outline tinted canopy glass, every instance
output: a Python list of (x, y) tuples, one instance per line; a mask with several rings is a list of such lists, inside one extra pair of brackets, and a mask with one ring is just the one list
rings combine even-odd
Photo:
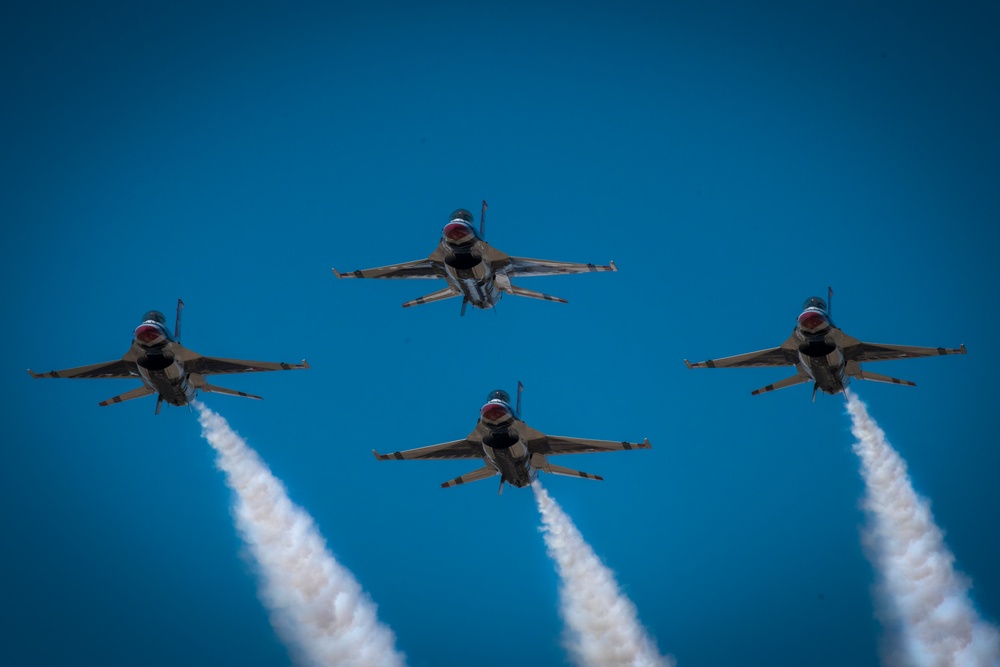
[(488, 401), (497, 400), (501, 400), (509, 405), (510, 401), (510, 397), (508, 393), (502, 390), (496, 390), (491, 392), (488, 396)]
[(822, 298), (818, 297), (811, 297), (805, 301), (803, 305), (803, 309), (812, 308), (817, 308), (826, 312), (827, 308), (826, 302)]
[(164, 315), (160, 312), (155, 310), (151, 310), (144, 314), (142, 318), (144, 322), (149, 321), (154, 321), (162, 325), (166, 326), (166, 321)]

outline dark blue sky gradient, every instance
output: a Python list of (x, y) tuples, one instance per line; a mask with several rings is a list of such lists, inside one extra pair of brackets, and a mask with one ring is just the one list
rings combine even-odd
[[(637, 604), (640, 618), (678, 665), (877, 665), (880, 627), (873, 617), (872, 572), (860, 545), (862, 487), (842, 400), (796, 388), (752, 398), (749, 391), (784, 377), (784, 370), (687, 371), (682, 363), (776, 346), (789, 335), (803, 299), (835, 286), (834, 318), (848, 334), (871, 342), (969, 347), (969, 356), (881, 364), (876, 371), (918, 382), (917, 389), (868, 384), (855, 387), (907, 461), (918, 491), (927, 496), (985, 617), (1000, 619), (1000, 492), (995, 431), (997, 225), (1000, 173), (1000, 11), (988, 3), (774, 3), (438, 4), (336, 4), (190, 3), (8, 6), (0, 19), (0, 237), (6, 338), (0, 356), (3, 464), (0, 468), (0, 663), (15, 665), (285, 665), (291, 663), (256, 597), (256, 580), (228, 515), (230, 497), (192, 413), (168, 408), (154, 418), (151, 398), (99, 409), (96, 402), (137, 386), (131, 381), (33, 381), (24, 373), (93, 363), (122, 356), (142, 313), (186, 302), (183, 344), (205, 355), (310, 362), (311, 371), (222, 378), (216, 383), (265, 396), (263, 403), (213, 395), (206, 398), (261, 454), (370, 594), (412, 665), (564, 665), (554, 569), (546, 557), (530, 492), (511, 489), (498, 499), (492, 481), (443, 491), (438, 484), (477, 466), (460, 462), (376, 462), (370, 454), (449, 441), (467, 434), (488, 391), (525, 382), (525, 421), (546, 433), (653, 442), (654, 450), (559, 460), (607, 481), (542, 478)], [(620, 273), (522, 280), (523, 286), (570, 299), (569, 306), (505, 297), (496, 310), (458, 317), (458, 301), (402, 310), (398, 304), (442, 287), (430, 281), (337, 281), (332, 273), (428, 256), (451, 209), (477, 207), (489, 200), (487, 238), (504, 253), (573, 261), (618, 262)]]

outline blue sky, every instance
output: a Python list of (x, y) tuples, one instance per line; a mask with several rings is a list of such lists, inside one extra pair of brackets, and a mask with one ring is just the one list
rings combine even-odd
[[(183, 344), (205, 355), (310, 362), (312, 370), (228, 378), (218, 384), (265, 396), (263, 403), (211, 395), (205, 400), (257, 449), (373, 598), (413, 665), (565, 665), (553, 567), (546, 557), (531, 492), (510, 489), (499, 499), (491, 482), (442, 491), (438, 484), (476, 466), (459, 462), (378, 462), (369, 454), (453, 440), (468, 433), (489, 390), (526, 385), (523, 418), (540, 431), (581, 437), (652, 440), (654, 450), (569, 458), (559, 463), (605, 476), (601, 483), (549, 477), (542, 480), (618, 578), (661, 648), (684, 665), (750, 664), (877, 665), (879, 629), (870, 592), (874, 576), (860, 545), (862, 487), (842, 400), (796, 388), (752, 398), (749, 391), (783, 377), (783, 370), (688, 371), (681, 362), (774, 347), (789, 335), (802, 300), (833, 285), (835, 322), (863, 341), (969, 347), (969, 356), (881, 364), (876, 371), (918, 382), (917, 389), (868, 384), (857, 387), (927, 496), (984, 617), (1000, 619), (998, 454), (991, 415), (999, 366), (993, 332), (1000, 166), (998, 11), (988, 4), (772, 3), (765, 9), (737, 3), (443, 4), (422, 7), (384, 2), (353, 5), (244, 3), (6, 7), (0, 26), (3, 144), (0, 172), (5, 329), (0, 386), (2, 402), (0, 656), (16, 665), (286, 665), (291, 659), (271, 630), (229, 514), (229, 494), (191, 411), (171, 408), (154, 418), (151, 398), (99, 409), (96, 402), (136, 386), (127, 381), (33, 381), (26, 373), (120, 358), (142, 313), (186, 302)], [(458, 317), (458, 302), (402, 310), (400, 303), (438, 288), (432, 282), (337, 281), (331, 273), (421, 258), (432, 252), (449, 211), (490, 201), (487, 238), (505, 253), (572, 261), (617, 262), (620, 273), (523, 280), (524, 286), (570, 299), (567, 305), (506, 297), (496, 310)]]

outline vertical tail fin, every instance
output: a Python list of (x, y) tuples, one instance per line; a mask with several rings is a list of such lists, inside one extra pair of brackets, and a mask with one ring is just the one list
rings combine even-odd
[(832, 301), (833, 291), (831, 286), (828, 286), (827, 312), (828, 316), (832, 319)]
[(184, 306), (183, 300), (178, 299), (175, 324), (174, 340), (179, 343), (181, 339), (181, 312)]
[(519, 380), (518, 384), (516, 404), (516, 412), (519, 419), (521, 415), (521, 409), (522, 395), (524, 388), (523, 383)]
[(488, 206), (487, 207), (487, 202), (483, 199), (482, 204), (480, 226), (480, 238), (485, 239), (485, 217)]

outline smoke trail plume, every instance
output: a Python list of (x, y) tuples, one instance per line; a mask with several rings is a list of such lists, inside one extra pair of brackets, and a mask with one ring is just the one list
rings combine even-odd
[(848, 410), (852, 420), (852, 432), (857, 439), (853, 449), (861, 460), (861, 472), (866, 484), (865, 508), (869, 516), (867, 543), (870, 557), (880, 574), (879, 591), (883, 607), (880, 611), (882, 619), (897, 636), (886, 657), (891, 663), (919, 667), (997, 667), (1000, 663), (1000, 637), (996, 629), (979, 618), (968, 596), (969, 582), (953, 569), (954, 557), (945, 544), (941, 530), (935, 525), (928, 501), (915, 493), (907, 474), (906, 464), (885, 438), (885, 434), (868, 414), (865, 404), (852, 394), (847, 394)]
[(225, 473), (227, 483), (235, 493), (233, 512), (238, 529), (259, 569), (261, 598), (270, 612), (272, 624), (283, 640), (290, 644), (299, 661), (309, 666), (378, 667), (402, 667), (404, 658), (396, 651), (394, 634), (377, 620), (375, 606), (351, 574), (333, 558), (308, 514), (290, 501), (282, 484), (256, 454), (222, 417), (196, 402), (203, 434), (217, 453), (216, 465)]
[(635, 606), (620, 590), (611, 571), (599, 559), (570, 519), (536, 480), (532, 486), (542, 519), (544, 536), (548, 552), (555, 562), (560, 579), (560, 612), (567, 627), (564, 643), (574, 662), (582, 667), (671, 667), (675, 664), (672, 658), (662, 656), (638, 619)]

